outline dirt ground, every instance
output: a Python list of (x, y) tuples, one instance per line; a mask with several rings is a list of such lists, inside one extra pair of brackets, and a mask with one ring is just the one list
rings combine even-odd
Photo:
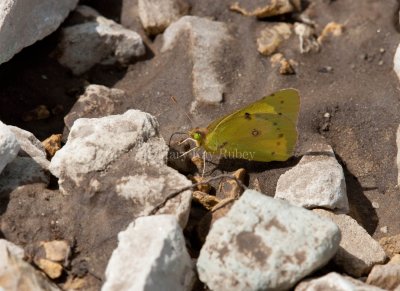
[[(230, 0), (190, 0), (190, 14), (228, 23), (231, 32), (236, 38), (231, 48), (225, 50), (217, 67), (227, 85), (223, 103), (217, 106), (204, 105), (199, 107), (196, 113), (190, 114), (190, 105), (194, 98), (191, 86), (192, 61), (184, 37), (174, 50), (161, 54), (162, 34), (153, 39), (146, 37), (136, 18), (136, 6), (129, 1), (82, 1), (107, 16), (139, 32), (145, 40), (149, 52), (144, 59), (126, 67), (98, 65), (80, 77), (76, 77), (56, 62), (52, 54), (59, 38), (60, 31), (24, 50), (7, 63), (0, 65), (0, 118), (4, 123), (17, 126), (30, 131), (42, 140), (55, 133), (62, 133), (64, 128), (63, 118), (68, 112), (87, 83), (98, 84), (125, 90), (131, 98), (130, 104), (122, 104), (118, 111), (122, 112), (131, 107), (151, 113), (158, 118), (163, 136), (167, 141), (173, 132), (184, 131), (196, 126), (205, 126), (216, 118), (252, 102), (278, 89), (290, 87), (298, 89), (301, 95), (301, 108), (298, 127), (299, 139), (294, 158), (286, 162), (261, 163), (241, 161), (214, 160), (206, 165), (208, 171), (215, 167), (212, 175), (242, 167), (248, 171), (250, 188), (258, 180), (262, 191), (273, 197), (279, 176), (297, 163), (303, 154), (314, 144), (322, 141), (331, 145), (346, 174), (347, 192), (351, 207), (351, 214), (375, 239), (400, 233), (400, 191), (397, 186), (396, 149), (396, 132), (400, 119), (400, 102), (399, 81), (393, 70), (393, 55), (400, 41), (398, 23), (398, 3), (394, 0), (379, 1), (365, 0), (319, 0), (304, 2), (307, 13), (316, 24), (318, 34), (328, 22), (334, 21), (344, 25), (344, 34), (324, 40), (319, 52), (300, 54), (298, 40), (294, 36), (279, 49), (298, 63), (295, 75), (280, 75), (276, 68), (272, 67), (269, 58), (257, 53), (256, 41), (257, 31), (273, 22), (282, 21), (293, 23), (296, 15), (288, 15), (260, 21), (253, 17), (247, 17), (229, 10)], [(59, 108), (45, 120), (23, 121), (24, 114), (39, 105), (46, 105), (48, 109)], [(190, 125), (185, 113), (189, 114), (194, 123)], [(380, 231), (382, 226), (388, 226), (387, 234)], [(171, 101), (171, 96), (176, 96), (178, 106)], [(373, 202), (379, 203), (379, 208), (372, 207)], [(329, 118), (323, 117), (327, 113), (331, 114)], [(21, 216), (21, 225), (26, 218)]]

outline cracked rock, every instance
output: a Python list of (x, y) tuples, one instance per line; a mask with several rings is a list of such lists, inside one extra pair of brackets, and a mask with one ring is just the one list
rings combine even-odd
[(118, 238), (119, 242), (111, 257), (106, 270), (106, 281), (102, 288), (102, 291), (123, 290), (190, 290), (194, 281), (194, 275), (193, 264), (189, 255), (186, 249), (184, 236), (181, 228), (174, 217), (170, 215), (157, 215), (148, 217), (141, 217), (137, 219), (128, 226), (126, 230), (120, 232)]
[(322, 208), (331, 209), (336, 212), (341, 213), (349, 213), (349, 208), (344, 173), (342, 167), (337, 161), (331, 148), (324, 146), (321, 150), (316, 149), (311, 152), (324, 152), (318, 155), (306, 154), (297, 165), (288, 171), (281, 175), (278, 181), (276, 191), (275, 198), (286, 200), (293, 204), (310, 209), (317, 208)]
[(308, 210), (292, 205), (284, 201), (271, 198), (253, 190), (247, 190), (232, 207), (227, 215), (216, 221), (207, 237), (198, 259), (197, 266), (200, 279), (212, 290), (285, 290), (290, 288), (299, 280), (325, 264), (335, 253), (340, 243), (340, 231), (334, 223), (326, 219), (322, 219)]

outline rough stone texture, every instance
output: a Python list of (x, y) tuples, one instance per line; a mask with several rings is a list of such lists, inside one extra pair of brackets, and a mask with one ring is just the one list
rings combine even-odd
[(393, 290), (400, 287), (400, 264), (390, 263), (383, 265), (375, 265), (372, 269), (368, 276), (366, 283), (379, 287), (386, 290)]
[(0, 289), (9, 291), (32, 290), (44, 290), (51, 291), (60, 290), (57, 286), (50, 282), (47, 278), (28, 263), (23, 260), (24, 253), (23, 249), (5, 240), (1, 239), (0, 242)]
[[(400, 45), (399, 43), (395, 52), (393, 62), (393, 69), (397, 75), (400, 81)], [(399, 136), (399, 130), (398, 128), (397, 137)]]
[(44, 148), (38, 139), (31, 133), (17, 127), (9, 126), (10, 131), (14, 136), (18, 145), (19, 152), (12, 162), (8, 164), (0, 175), (0, 194), (5, 194), (20, 186), (29, 184), (40, 183), (47, 185), (50, 181), (50, 175), (48, 171), (49, 162), (46, 158), (46, 154)]
[(386, 253), (389, 257), (392, 257), (397, 254), (400, 254), (400, 234), (389, 237), (384, 237), (379, 240), (380, 245), (382, 246)]
[(230, 8), (235, 11), (239, 12), (247, 16), (255, 16), (259, 18), (269, 17), (288, 13), (292, 12), (300, 7), (300, 0), (289, 1), (291, 0), (274, 0), (264, 1), (260, 3), (259, 2), (260, 6), (256, 7), (247, 7), (252, 5), (255, 1), (241, 1), (233, 3)]
[(6, 166), (8, 164), (14, 160), (18, 153), (20, 149), (20, 145), (19, 145), (14, 133), (11, 131), (9, 127), (0, 121), (0, 174)]
[(294, 290), (295, 291), (316, 291), (320, 290), (351, 291), (383, 291), (383, 289), (363, 283), (362, 281), (357, 280), (350, 277), (344, 276), (334, 272), (332, 272), (322, 277), (313, 279), (306, 280), (298, 284)]
[[(105, 193), (118, 196), (134, 203), (134, 207), (131, 211), (137, 216), (149, 214), (157, 204), (163, 201), (165, 196), (182, 187), (187, 186), (191, 183), (176, 171), (165, 165), (168, 149), (163, 140), (158, 134), (158, 124), (155, 118), (148, 114), (137, 110), (130, 110), (122, 115), (115, 115), (96, 119), (82, 118), (75, 121), (72, 127), (66, 145), (54, 155), (50, 165), (50, 170), (59, 180), (60, 190), (65, 194), (73, 194), (77, 191), (84, 191), (88, 193)], [(190, 191), (186, 191), (169, 201), (160, 212), (175, 213), (182, 226), (186, 224), (189, 212), (191, 195)]]
[(141, 22), (146, 32), (150, 35), (155, 35), (161, 33), (173, 22), (177, 20), (188, 12), (188, 4), (183, 0), (138, 0), (138, 11)]
[[(59, 52), (58, 57), (58, 61), (63, 65), (69, 68), (76, 75), (82, 74), (96, 64), (101, 63), (105, 63), (110, 64), (118, 62), (122, 64), (126, 64), (134, 58), (142, 56), (145, 52), (145, 48), (140, 35), (133, 31), (127, 29), (113, 21), (101, 16), (97, 16), (93, 21), (86, 22), (81, 24), (77, 24), (63, 29), (62, 37), (58, 47)], [(91, 52), (89, 54), (81, 52)]]
[(140, 217), (130, 224), (127, 229), (119, 233), (118, 238), (119, 242), (118, 246), (114, 251), (111, 257), (106, 270), (106, 280), (101, 291), (124, 290), (190, 290), (194, 281), (194, 275), (193, 264), (185, 246), (185, 240), (182, 231), (174, 216), (169, 215), (158, 215), (147, 217)]
[(1, 0), (0, 5), (0, 64), (5, 62), (10, 59), (23, 48), (32, 44), (48, 35), (57, 29), (61, 23), (78, 2), (78, 0), (45, 0), (32, 0), (28, 1), (18, 0)]
[(193, 64), (192, 78), (193, 94), (195, 97), (195, 101), (192, 105), (192, 112), (196, 107), (197, 102), (210, 103), (217, 104), (223, 100), (223, 94), (226, 86), (221, 82), (220, 77), (215, 66), (216, 61), (223, 56), (223, 49), (229, 42), (232, 38), (225, 23), (214, 21), (199, 17), (191, 16), (185, 16), (180, 19), (168, 27), (163, 36), (164, 42), (160, 52), (164, 52), (173, 48), (178, 40), (182, 40), (182, 34), (189, 35), (189, 49), (191, 53)]
[(346, 273), (355, 277), (359, 277), (368, 273), (374, 265), (383, 263), (387, 258), (383, 249), (378, 242), (373, 239), (354, 219), (349, 216), (342, 214), (335, 214), (325, 210), (319, 209), (315, 209), (314, 212), (323, 217), (327, 217), (337, 224), (340, 229), (342, 236), (339, 249), (334, 258), (335, 263), (343, 268)]
[(46, 153), (45, 149), (43, 145), (32, 133), (17, 127), (13, 126), (9, 126), (10, 130), (14, 133), (17, 140), (20, 146), (20, 149), (18, 153), (18, 157), (30, 157), (45, 170), (47, 170), (49, 166), (49, 162), (46, 157)]
[(340, 240), (340, 232), (335, 224), (326, 219), (322, 219), (308, 210), (292, 205), (284, 201), (271, 198), (253, 190), (247, 190), (232, 207), (228, 214), (215, 222), (201, 250), (197, 265), (200, 280), (204, 282), (211, 290), (284, 290), (290, 288), (299, 280), (325, 264), (336, 253)]
[[(398, 177), (397, 182), (399, 186), (400, 184), (400, 124), (399, 127), (397, 129), (396, 139), (397, 151), (397, 157), (396, 161), (397, 163)], [(399, 64), (400, 62), (400, 50), (399, 48), (396, 52), (396, 56), (398, 51), (399, 51), (399, 57), (398, 55), (399, 60)], [(399, 65), (399, 80), (400, 78), (400, 64)], [(400, 45), (399, 46), (400, 48)]]
[[(314, 150), (305, 155), (297, 165), (282, 175), (278, 180), (275, 198), (287, 200), (295, 205), (311, 209), (320, 207), (332, 210), (339, 213), (349, 213), (349, 206), (346, 191), (346, 186), (344, 174), (342, 167), (337, 161), (331, 148), (329, 146), (326, 148)], [(317, 153), (315, 156), (312, 152)]]
[(64, 117), (64, 121), (67, 129), (70, 130), (75, 120), (82, 117), (90, 118), (110, 115), (114, 113), (116, 106), (123, 103), (127, 101), (127, 96), (123, 90), (115, 89), (111, 89), (107, 87), (100, 85), (95, 85), (93, 84), (86, 87), (84, 93), (80, 95), (77, 101), (66, 116)]
[(279, 23), (273, 26), (268, 26), (261, 30), (257, 39), (258, 51), (262, 54), (268, 56), (276, 52), (279, 46), (282, 42), (290, 37), (292, 33), (292, 28), (290, 24), (284, 23)]

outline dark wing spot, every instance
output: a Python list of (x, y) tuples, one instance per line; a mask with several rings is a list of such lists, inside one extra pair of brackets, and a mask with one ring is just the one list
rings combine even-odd
[(284, 100), (282, 100), (281, 99), (280, 104), (284, 104)]
[(254, 136), (258, 136), (260, 133), (260, 131), (256, 129), (253, 129), (252, 132), (253, 137)]
[(244, 114), (245, 119), (250, 120), (251, 120), (251, 114), (247, 112)]
[(285, 135), (282, 133), (278, 135), (278, 138), (281, 138)]
[(277, 122), (274, 122), (273, 125), (276, 126), (278, 125)]
[(282, 115), (282, 112), (278, 112), (278, 115)]
[(273, 93), (269, 96), (274, 97), (276, 95)]
[(217, 149), (219, 150), (225, 147), (228, 143), (229, 142), (225, 142), (223, 143), (219, 145), (218, 145)]
[(271, 152), (271, 155), (275, 155), (275, 152)]
[(277, 129), (276, 127), (277, 131), (278, 131), (282, 130), (278, 127)]
[(277, 143), (276, 141), (276, 145), (279, 146), (281, 145), (281, 142), (278, 141)]

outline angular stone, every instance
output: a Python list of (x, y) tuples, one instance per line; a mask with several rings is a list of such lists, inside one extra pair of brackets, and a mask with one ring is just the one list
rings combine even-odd
[(185, 245), (185, 241), (182, 230), (174, 217), (170, 215), (156, 215), (148, 217), (140, 217), (130, 224), (127, 229), (119, 233), (118, 237), (119, 241), (118, 246), (114, 251), (111, 257), (106, 270), (106, 280), (101, 291), (122, 290), (191, 290), (194, 280), (195, 274), (193, 268), (194, 267)]
[(47, 1), (37, 0), (24, 1), (18, 0), (1, 0), (0, 5), (0, 64), (6, 62), (22, 49), (42, 39), (46, 36), (55, 31), (68, 15), (70, 11), (74, 9), (79, 0), (45, 0)]
[(386, 290), (393, 290), (400, 286), (400, 264), (389, 263), (384, 265), (375, 265), (372, 269), (368, 276), (366, 283), (372, 285), (379, 287)]
[(155, 35), (161, 33), (173, 22), (177, 20), (188, 12), (189, 5), (184, 0), (138, 0), (138, 11), (140, 20), (147, 34), (151, 35)]
[(259, 37), (257, 39), (258, 51), (262, 54), (268, 56), (274, 53), (278, 48), (281, 42), (289, 38), (292, 33), (290, 24), (285, 23), (280, 23), (271, 27), (267, 27), (260, 31)]
[(399, 234), (397, 235), (396, 235), (388, 237), (384, 237), (379, 240), (380, 245), (382, 246), (386, 253), (389, 257), (392, 257), (397, 254), (400, 254), (400, 234)]
[[(60, 190), (65, 194), (76, 195), (77, 192), (86, 194), (75, 198), (84, 200), (92, 195), (98, 195), (104, 199), (112, 199), (118, 197), (127, 202), (131, 212), (135, 217), (149, 214), (171, 193), (183, 187), (190, 185), (190, 181), (165, 164), (168, 148), (158, 132), (158, 124), (155, 118), (149, 114), (136, 110), (130, 110), (121, 115), (116, 115), (100, 118), (82, 118), (75, 121), (71, 129), (66, 145), (54, 155), (50, 165), (50, 170), (59, 180)], [(171, 200), (157, 213), (174, 213), (183, 227), (187, 223), (191, 198), (191, 191), (184, 191)]]
[(71, 109), (69, 113), (65, 116), (64, 121), (66, 126), (68, 130), (70, 130), (75, 120), (76, 120), (82, 117), (91, 118), (95, 117), (106, 116), (114, 113), (116, 105), (126, 102), (127, 97), (124, 91), (119, 89), (110, 88), (100, 85), (91, 84), (85, 88), (85, 92), (81, 95), (79, 97), (77, 101)]
[(344, 269), (347, 274), (357, 277), (360, 277), (368, 273), (374, 265), (383, 263), (387, 258), (383, 249), (378, 242), (373, 239), (354, 219), (347, 215), (341, 214), (335, 214), (325, 210), (319, 209), (312, 210), (319, 215), (330, 219), (337, 224), (340, 229), (342, 236), (339, 249), (334, 258), (335, 263)]
[(291, 287), (302, 278), (327, 263), (337, 250), (340, 240), (340, 232), (336, 225), (327, 219), (322, 219), (308, 210), (292, 205), (284, 201), (271, 198), (253, 190), (247, 190), (232, 207), (228, 214), (215, 222), (201, 250), (197, 265), (200, 280), (213, 290), (285, 290)]
[(270, 0), (268, 1), (261, 1), (260, 6), (255, 8), (246, 8), (247, 1), (242, 1), (244, 6), (236, 2), (230, 6), (231, 10), (235, 11), (247, 16), (255, 16), (259, 18), (269, 17), (289, 13), (301, 7), (300, 0), (289, 1), (291, 0)]
[(319, 290), (352, 291), (385, 291), (383, 289), (363, 283), (362, 281), (357, 280), (350, 277), (344, 276), (334, 272), (332, 272), (322, 277), (313, 279), (309, 279), (299, 283), (293, 291), (315, 291)]
[[(93, 21), (78, 24), (64, 28), (61, 40), (58, 46), (58, 59), (59, 63), (69, 68), (76, 75), (82, 74), (96, 64), (101, 63), (113, 64), (117, 62), (122, 64), (126, 64), (134, 58), (144, 55), (145, 49), (141, 36), (133, 31), (125, 28), (113, 21), (98, 15)], [(92, 52), (89, 54), (84, 54), (81, 52)]]
[(28, 263), (23, 260), (23, 250), (9, 242), (4, 240), (0, 240), (0, 285), (2, 290), (12, 291), (29, 290), (46, 290), (53, 291), (60, 290), (56, 285), (47, 280), (47, 278)]
[(6, 166), (8, 164), (14, 160), (18, 153), (20, 149), (20, 146), (16, 138), (14, 133), (11, 131), (9, 127), (0, 121), (0, 174)]
[(194, 110), (198, 102), (219, 104), (222, 100), (225, 86), (220, 80), (221, 78), (217, 72), (215, 64), (221, 57), (223, 53), (223, 48), (228, 45), (232, 38), (225, 23), (214, 21), (204, 18), (193, 16), (184, 16), (169, 26), (163, 34), (164, 42), (161, 51), (163, 52), (172, 49), (182, 34), (189, 33), (189, 49), (191, 52), (193, 63), (192, 79), (193, 91), (195, 97), (195, 101), (192, 105), (192, 110)]
[(310, 209), (317, 208), (322, 208), (331, 209), (336, 212), (341, 213), (349, 213), (349, 208), (344, 173), (342, 167), (337, 161), (331, 148), (329, 147), (322, 150), (314, 150), (314, 152), (322, 152), (326, 154), (310, 155), (304, 155), (299, 164), (280, 176), (277, 186), (275, 198), (283, 199), (289, 201), (290, 203)]

